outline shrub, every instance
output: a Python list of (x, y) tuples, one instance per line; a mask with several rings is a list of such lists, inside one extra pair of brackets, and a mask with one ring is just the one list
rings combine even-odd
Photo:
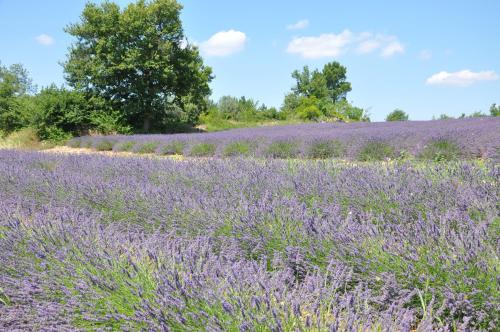
[(54, 140), (58, 141), (65, 137), (70, 137), (83, 133), (88, 127), (87, 113), (89, 112), (88, 105), (88, 101), (83, 94), (75, 91), (70, 91), (63, 88), (58, 88), (54, 85), (43, 89), (36, 97), (37, 112), (35, 118), (35, 125), (39, 135), (43, 139)]
[(394, 111), (387, 115), (386, 120), (387, 121), (407, 121), (409, 118), (408, 114), (404, 112), (405, 111), (399, 109), (395, 109)]
[(185, 145), (185, 143), (180, 141), (175, 141), (169, 143), (165, 145), (160, 148), (160, 153), (164, 155), (182, 155)]
[(215, 154), (216, 148), (215, 144), (209, 143), (200, 143), (194, 146), (193, 146), (190, 152), (191, 157), (192, 156), (199, 157), (205, 157), (212, 156)]
[(358, 154), (358, 161), (379, 161), (394, 158), (396, 155), (394, 148), (390, 145), (384, 142), (378, 141), (372, 141), (365, 144)]
[(127, 134), (132, 131), (132, 127), (129, 125), (127, 125), (123, 114), (118, 111), (114, 110), (102, 111), (97, 110), (89, 114), (89, 120), (92, 126), (93, 130), (101, 134), (107, 135), (112, 134)]
[(437, 161), (449, 161), (458, 159), (460, 155), (460, 149), (458, 145), (446, 139), (439, 139), (430, 142), (426, 145), (421, 153), (420, 152), (419, 158), (422, 159)]
[(500, 105), (494, 104), (492, 104), (489, 111), (490, 111), (490, 115), (496, 117), (496, 116), (500, 116)]
[(278, 141), (274, 141), (267, 147), (266, 154), (268, 157), (281, 159), (292, 158), (296, 157), (298, 155), (299, 151), (298, 147), (296, 142), (289, 141), (283, 140)]
[(312, 143), (309, 148), (308, 155), (309, 158), (321, 159), (336, 158), (343, 156), (345, 153), (345, 147), (343, 143), (337, 140), (329, 140), (327, 141), (317, 141)]
[(225, 146), (223, 154), (228, 157), (241, 155), (245, 155), (245, 156), (249, 154), (251, 149), (251, 145), (249, 142), (241, 141), (236, 141)]
[(154, 142), (148, 142), (144, 143), (135, 149), (135, 152), (142, 154), (150, 153), (154, 153), (159, 144), (160, 143)]
[(111, 151), (113, 148), (114, 143), (113, 141), (104, 139), (105, 140), (101, 140), (95, 145), (95, 149), (98, 151)]

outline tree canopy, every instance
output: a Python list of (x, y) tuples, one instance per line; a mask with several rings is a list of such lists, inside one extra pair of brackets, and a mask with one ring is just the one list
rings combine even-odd
[(351, 85), (347, 80), (346, 76), (347, 72), (346, 68), (337, 62), (331, 62), (324, 65), (323, 69), (320, 71), (316, 69), (311, 72), (308, 66), (304, 66), (301, 71), (297, 70), (293, 71), (291, 77), (295, 79), (295, 83), (292, 88), (292, 92), (286, 95), (282, 109), (283, 117), (293, 117), (304, 120), (325, 121), (370, 121), (369, 117), (365, 110), (361, 108), (352, 106), (347, 100), (347, 93), (351, 91)]
[(30, 124), (30, 118), (32, 111), (32, 103), (30, 102), (29, 95), (35, 92), (36, 88), (33, 84), (27, 70), (21, 64), (14, 64), (8, 67), (4, 66), (0, 64), (0, 130), (6, 132), (10, 132), (26, 126)]
[(200, 113), (206, 109), (206, 98), (210, 93), (209, 83), (212, 78), (212, 69), (204, 65), (197, 48), (186, 41), (179, 15), (183, 7), (174, 0), (139, 0), (123, 9), (113, 2), (106, 2), (99, 4), (88, 3), (83, 10), (80, 22), (68, 26), (65, 30), (77, 39), (71, 48), (64, 66), (67, 81), (74, 89), (104, 98), (112, 108), (121, 111), (132, 124), (146, 132), (163, 129), (175, 123), (195, 123)]
[(406, 121), (409, 119), (409, 115), (402, 110), (400, 109), (395, 109), (395, 110), (388, 114), (386, 118), (386, 121)]
[(328, 98), (332, 102), (337, 102), (346, 99), (347, 93), (351, 91), (351, 84), (346, 79), (347, 69), (336, 61), (325, 64), (321, 72), (317, 69), (311, 72), (307, 66), (304, 66), (302, 71), (295, 70), (292, 74), (292, 76), (296, 81), (296, 83), (292, 90), (296, 95), (308, 97), (314, 96), (318, 99)]

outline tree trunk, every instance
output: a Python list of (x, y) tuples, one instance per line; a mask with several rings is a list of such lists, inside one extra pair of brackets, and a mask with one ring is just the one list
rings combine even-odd
[(146, 114), (143, 121), (143, 130), (145, 133), (149, 133), (151, 125), (151, 116), (148, 114)]

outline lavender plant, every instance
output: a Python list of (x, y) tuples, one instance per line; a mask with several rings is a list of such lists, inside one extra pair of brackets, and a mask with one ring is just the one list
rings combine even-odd
[(480, 161), (377, 163), (354, 165), (326, 160), (292, 161), (230, 158), (180, 161), (133, 157), (109, 157), (98, 155), (51, 155), (33, 152), (0, 151), (0, 330), (67, 330), (268, 331), (378, 330), (383, 331), (445, 331), (494, 330), (498, 327), (499, 297), (498, 285), (500, 169), (494, 163)]
[[(216, 146), (209, 155), (224, 157), (234, 155), (225, 151), (225, 147), (240, 143), (240, 149), (248, 144), (252, 147), (252, 155), (259, 157), (266, 157), (270, 155), (280, 158), (308, 158), (318, 149), (325, 150), (319, 154), (331, 158), (345, 158), (353, 160), (364, 159), (371, 154), (370, 159), (396, 158), (403, 150), (405, 155), (428, 160), (467, 159), (479, 158), (500, 160), (497, 143), (500, 139), (500, 120), (497, 116), (455, 120), (415, 121), (372, 123), (359, 122), (355, 123), (324, 123), (237, 129), (222, 132), (195, 134), (112, 136), (96, 137), (82, 137), (71, 140), (68, 144), (75, 147), (91, 147), (98, 148), (103, 145), (107, 146), (111, 141), (115, 150), (126, 142), (132, 142), (139, 146), (152, 142), (158, 143), (162, 146), (182, 142), (187, 151), (200, 149), (200, 144), (212, 144)], [(325, 155), (326, 147), (317, 146), (321, 142), (335, 142), (337, 147), (330, 146)], [(373, 142), (382, 142), (393, 150), (388, 153), (387, 149), (382, 149)]]

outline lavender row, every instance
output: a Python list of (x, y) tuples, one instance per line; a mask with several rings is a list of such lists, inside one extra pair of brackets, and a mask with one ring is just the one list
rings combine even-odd
[(100, 150), (129, 151), (142, 153), (179, 154), (194, 156), (213, 156), (222, 157), (242, 155), (248, 155), (260, 157), (289, 158), (341, 158), (365, 160), (412, 157), (419, 157), (423, 159), (446, 159), (491, 158), (496, 160), (500, 159), (500, 117), (455, 120), (391, 122), (381, 123), (325, 123), (238, 129), (222, 132), (193, 134), (113, 136), (85, 137), (72, 139), (68, 144), (74, 147), (90, 147)]
[(492, 164), (469, 162), (434, 164), (417, 163), (348, 166), (328, 161), (299, 162), (275, 160), (229, 159), (179, 162), (161, 159), (90, 156), (70, 156), (1, 151), (0, 159), (0, 330), (46, 330), (105, 329), (187, 331), (258, 331), (379, 330), (383, 331), (442, 330), (494, 330), (498, 324), (499, 301), (498, 284), (500, 169)]

